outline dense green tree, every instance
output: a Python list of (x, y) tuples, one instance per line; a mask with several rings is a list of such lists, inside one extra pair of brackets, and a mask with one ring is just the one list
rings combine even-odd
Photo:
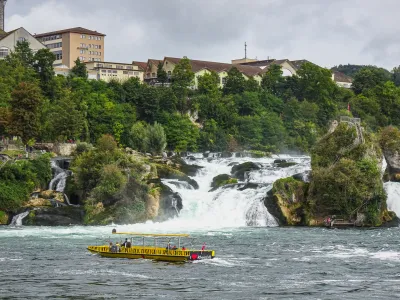
[(156, 122), (151, 126), (152, 125), (147, 126), (146, 138), (147, 148), (153, 154), (161, 154), (165, 148), (167, 144), (167, 141), (163, 126)]
[(179, 152), (184, 151), (197, 151), (197, 141), (199, 137), (199, 130), (191, 121), (186, 115), (181, 115), (176, 113), (170, 114), (164, 113), (162, 117), (160, 118), (166, 134), (168, 143), (168, 148), (175, 151)]
[(83, 64), (79, 58), (74, 62), (76, 64), (71, 68), (70, 75), (73, 79), (73, 77), (78, 77), (86, 79), (88, 78), (88, 74), (86, 65), (84, 63)]
[(42, 136), (48, 136), (47, 141), (56, 141), (63, 142), (69, 139), (75, 140), (79, 140), (81, 137), (83, 132), (85, 119), (83, 112), (79, 108), (72, 97), (70, 92), (69, 92), (59, 99), (55, 100), (49, 107), (49, 111), (45, 114), (46, 126)]
[(395, 67), (392, 72), (392, 80), (396, 86), (400, 87), (400, 66), (396, 67)]
[(47, 49), (42, 49), (38, 50), (34, 56), (34, 60), (33, 67), (38, 75), (43, 94), (53, 100), (57, 95), (56, 94), (55, 74), (53, 67), (53, 64), (56, 58), (54, 54), (50, 50), (46, 48)]
[(20, 83), (16, 89), (12, 92), (10, 104), (11, 114), (10, 122), (8, 126), (8, 131), (12, 134), (21, 137), (22, 141), (27, 144), (29, 140), (36, 138), (38, 135), (40, 126), (39, 121), (41, 108), (43, 101), (40, 88), (38, 85), (30, 83)]
[(187, 103), (188, 89), (193, 86), (194, 82), (194, 73), (191, 66), (190, 61), (187, 57), (183, 57), (180, 61), (175, 67), (172, 74), (172, 88), (174, 92), (178, 99), (178, 108), (181, 113), (185, 112), (187, 108)]
[(128, 145), (135, 150), (139, 151), (144, 153), (147, 152), (147, 145), (146, 141), (147, 129), (147, 124), (144, 122), (140, 121), (135, 123), (132, 127), (130, 132), (130, 136)]
[(258, 81), (253, 78), (255, 77), (249, 77), (249, 79), (245, 81), (245, 91), (250, 92), (258, 92), (260, 88), (259, 82)]
[(217, 73), (213, 71), (209, 73), (206, 73), (198, 78), (198, 92), (201, 94), (207, 95), (208, 97), (212, 97), (217, 98), (221, 96), (221, 92), (219, 88), (220, 83), (220, 79)]
[(352, 86), (353, 91), (357, 94), (367, 91), (368, 89), (372, 89), (378, 86), (383, 84), (391, 79), (390, 75), (382, 69), (375, 67), (365, 67), (355, 74)]
[(34, 58), (34, 54), (30, 47), (30, 43), (27, 41), (17, 41), (16, 45), (13, 51), (6, 57), (6, 61), (12, 65), (16, 65), (19, 61), (25, 68), (32, 67), (35, 59)]
[(245, 90), (246, 84), (246, 80), (242, 73), (235, 67), (233, 67), (228, 71), (228, 75), (226, 78), (226, 82), (223, 89), (225, 94), (240, 94), (244, 92)]
[(163, 63), (160, 61), (157, 67), (157, 81), (163, 84), (161, 85), (163, 86), (168, 81), (168, 77), (167, 73), (163, 68)]
[(284, 81), (283, 72), (281, 66), (276, 64), (272, 64), (267, 70), (264, 74), (262, 78), (261, 86), (264, 90), (270, 94), (277, 96), (280, 96), (282, 92)]
[(245, 92), (241, 95), (236, 95), (235, 97), (235, 101), (238, 108), (239, 115), (245, 116), (248, 115), (255, 115), (261, 113), (262, 108), (263, 108), (260, 103), (259, 96), (259, 94), (255, 92)]

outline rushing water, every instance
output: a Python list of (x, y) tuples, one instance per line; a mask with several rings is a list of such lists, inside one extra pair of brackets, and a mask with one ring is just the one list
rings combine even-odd
[[(392, 299), (400, 298), (400, 253), (398, 242), (400, 236), (398, 228), (371, 230), (330, 230), (318, 228), (243, 227), (220, 230), (203, 230), (191, 231), (200, 246), (204, 240), (210, 249), (216, 249), (217, 258), (193, 263), (178, 264), (140, 260), (109, 259), (90, 254), (85, 248), (90, 244), (96, 244), (99, 239), (108, 240), (112, 227), (33, 228), (18, 229), (0, 228), (0, 297), (23, 299), (102, 299), (106, 298), (125, 299), (308, 299)], [(122, 226), (117, 230), (140, 230), (142, 226)], [(164, 232), (161, 224), (158, 230), (151, 231)]]
[[(273, 163), (274, 158), (262, 158), (258, 159), (238, 158), (198, 159), (190, 162), (204, 167), (194, 178), (199, 184), (199, 189), (195, 190), (185, 183), (166, 180), (166, 184), (181, 194), (184, 206), (178, 218), (162, 223), (152, 223), (118, 226), (88, 227), (0, 227), (0, 298), (33, 299), (109, 299), (296, 299), (396, 299), (400, 297), (400, 248), (398, 243), (400, 232), (398, 228), (366, 230), (355, 229), (343, 230), (331, 230), (320, 228), (286, 228), (276, 227), (276, 222), (261, 203), (274, 180), (309, 170), (309, 157), (285, 157), (299, 164), (288, 168), (276, 168)], [(86, 246), (118, 241), (117, 237), (110, 234), (113, 227), (120, 231), (167, 233), (190, 233), (195, 239), (194, 243), (186, 242), (185, 247), (198, 248), (206, 241), (208, 249), (216, 250), (216, 259), (183, 264), (176, 264), (143, 260), (109, 259), (91, 254), (86, 250)], [(231, 172), (229, 164), (245, 162), (250, 160), (259, 164), (262, 169), (250, 173), (246, 181), (258, 184), (256, 188), (239, 191), (244, 184), (229, 186), (209, 193), (212, 178), (219, 174)], [(388, 195), (388, 207), (400, 214), (400, 184), (388, 182), (384, 185)]]

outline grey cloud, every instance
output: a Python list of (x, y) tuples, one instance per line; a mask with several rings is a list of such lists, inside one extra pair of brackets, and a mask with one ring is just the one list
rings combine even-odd
[(400, 1), (394, 0), (305, 0), (204, 0), (149, 0), (145, 1), (133, 0), (9, 0), (7, 6), (6, 26), (14, 27), (23, 26), (32, 32), (40, 32), (78, 26), (86, 27), (106, 33), (106, 59), (123, 61), (140, 60), (144, 61), (148, 58), (161, 58), (165, 56), (187, 56), (191, 58), (226, 62), (244, 56), (243, 43), (247, 41), (250, 56), (262, 59), (268, 56), (276, 58), (307, 59), (323, 66), (329, 67), (339, 63), (376, 64), (390, 69), (400, 64), (400, 53), (394, 49), (398, 35), (396, 31)]

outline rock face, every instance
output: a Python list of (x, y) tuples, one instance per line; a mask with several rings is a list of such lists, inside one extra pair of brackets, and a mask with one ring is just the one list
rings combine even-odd
[(193, 179), (192, 179), (187, 175), (182, 172), (175, 169), (167, 165), (163, 164), (158, 164), (156, 165), (158, 177), (160, 178), (171, 179), (175, 179), (180, 181), (184, 181), (190, 184), (194, 189), (198, 189), (199, 187), (198, 183)]
[(387, 164), (387, 180), (400, 182), (400, 132), (397, 128), (391, 127), (387, 127), (381, 132), (379, 141)]
[(78, 225), (82, 225), (84, 220), (84, 211), (82, 208), (74, 207), (56, 207), (58, 208), (50, 207), (42, 207), (40, 208), (36, 208), (30, 211), (29, 215), (23, 219), (23, 225), (42, 226), (61, 226)]
[(222, 174), (215, 176), (212, 181), (211, 186), (213, 188), (217, 188), (224, 185), (229, 184), (237, 183), (237, 179), (236, 178), (232, 178), (230, 175), (226, 174)]
[(260, 166), (255, 163), (251, 162), (246, 162), (241, 164), (233, 166), (231, 172), (232, 176), (242, 181), (244, 181), (246, 178), (248, 172), (255, 170), (259, 170), (260, 168)]
[(307, 194), (308, 184), (290, 177), (288, 178), (280, 179), (274, 182), (272, 189), (268, 192), (264, 202), (268, 210), (278, 221), (280, 225), (309, 225), (308, 222), (307, 202), (306, 198)]
[(312, 152), (311, 159), (312, 170), (309, 183), (302, 181), (300, 176), (294, 176), (276, 181), (265, 199), (265, 204), (269, 210), (283, 225), (297, 225), (320, 226), (324, 224), (324, 219), (333, 215), (352, 223), (356, 222), (360, 226), (380, 226), (391, 223), (396, 218), (394, 212), (388, 212), (386, 205), (386, 195), (383, 188), (380, 165), (382, 157), (382, 153), (374, 136), (363, 132), (359, 124), (350, 119), (345, 122), (341, 122), (334, 130), (322, 138), (315, 146)]

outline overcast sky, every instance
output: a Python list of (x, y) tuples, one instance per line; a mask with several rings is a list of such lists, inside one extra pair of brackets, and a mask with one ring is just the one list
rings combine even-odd
[(149, 58), (178, 57), (187, 56), (192, 59), (228, 62), (232, 59), (244, 58), (244, 41), (248, 43), (248, 57), (262, 59), (273, 58), (306, 59), (325, 67), (329, 67), (339, 64), (371, 64), (391, 69), (400, 64), (400, 27), (398, 23), (400, 16), (400, 0), (139, 0), (8, 0), (6, 8), (6, 30), (23, 27), (32, 33), (39, 33), (80, 26), (106, 34), (105, 44), (105, 60), (127, 62), (134, 60), (145, 61)]

